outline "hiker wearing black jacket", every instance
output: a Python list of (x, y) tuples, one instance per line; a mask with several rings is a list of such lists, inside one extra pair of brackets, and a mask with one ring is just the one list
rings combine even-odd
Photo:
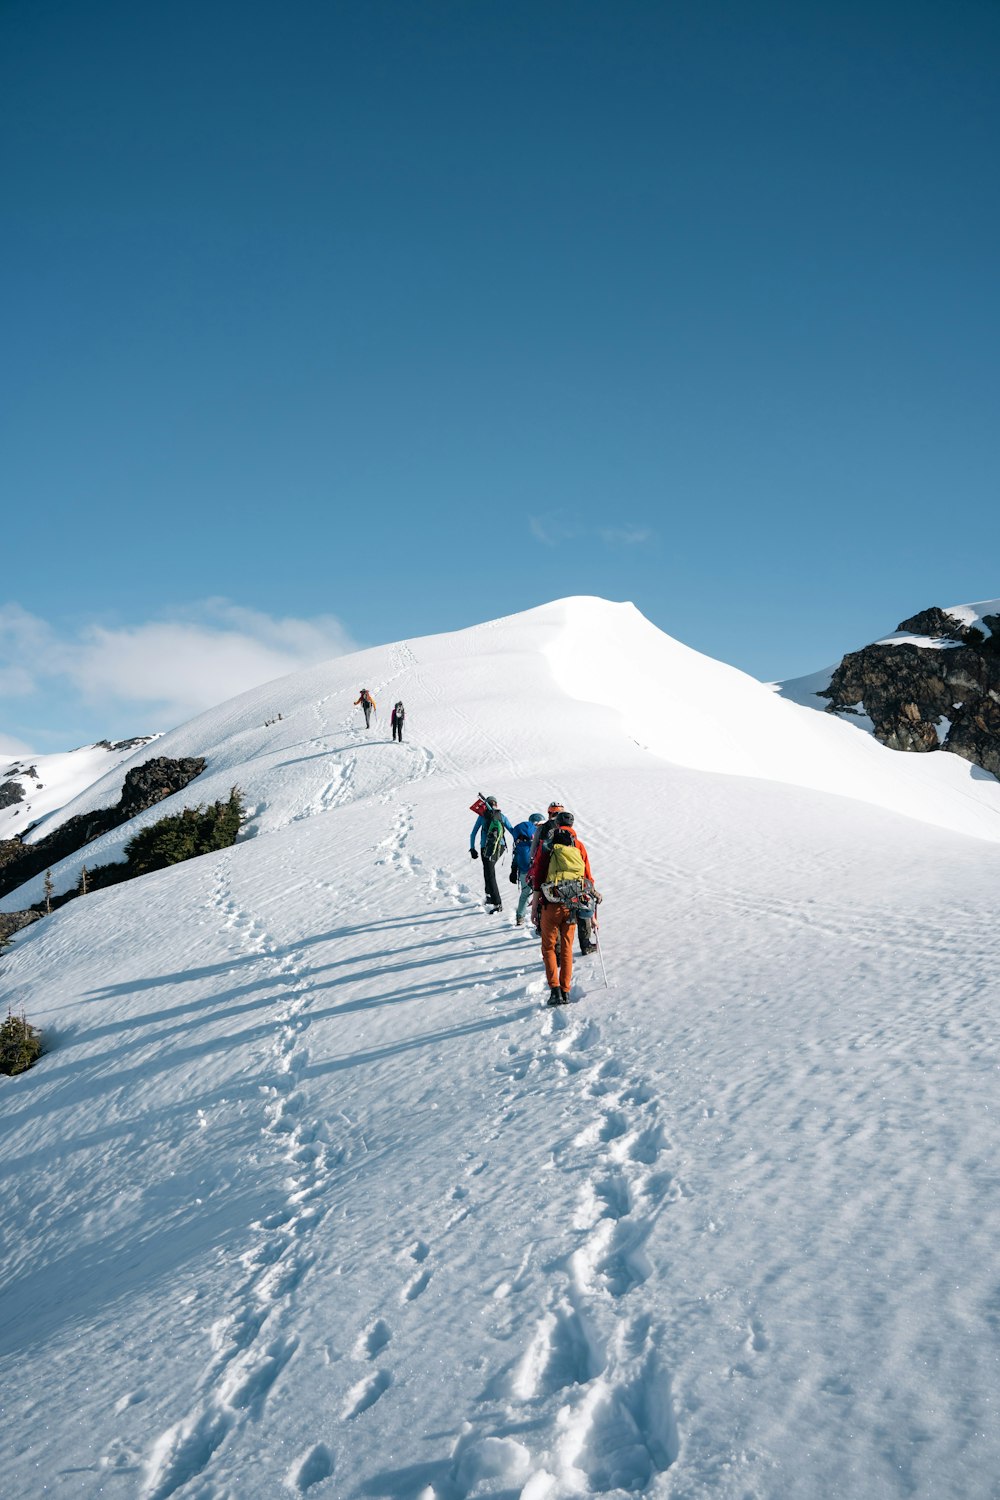
[[(470, 836), (470, 855), (473, 860), (481, 857), (484, 878), (486, 911), (492, 913), (502, 910), (502, 902), (496, 879), (495, 866), (506, 847), (504, 829), (513, 836), (513, 828), (498, 806), (497, 798), (490, 796), (481, 804), (484, 810), (479, 813)], [(478, 853), (475, 846), (478, 833), (480, 846)]]
[(392, 737), (394, 741), (398, 740), (401, 744), (403, 739), (403, 725), (405, 717), (405, 710), (402, 701), (397, 701), (392, 709), (391, 720)]

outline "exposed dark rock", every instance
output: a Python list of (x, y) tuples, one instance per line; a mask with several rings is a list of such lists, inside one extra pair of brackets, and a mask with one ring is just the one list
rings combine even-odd
[(103, 748), (111, 752), (117, 752), (137, 748), (154, 740), (156, 736), (139, 736), (115, 742), (106, 739), (95, 743), (94, 748)]
[(930, 752), (945, 748), (1000, 777), (1000, 616), (985, 617), (990, 636), (934, 607), (903, 621), (897, 629), (939, 640), (955, 641), (954, 645), (936, 646), (911, 643), (871, 645), (845, 656), (821, 697), (830, 699), (830, 712), (854, 711), (859, 703), (873, 723), (875, 737), (890, 748), (903, 751)]
[(16, 778), (0, 783), (0, 809), (12, 806), (24, 800), (25, 793), (22, 784)]
[(24, 849), (22, 837), (12, 839), (0, 840), (0, 869), (14, 860), (19, 858)]
[(128, 770), (120, 799), (113, 807), (101, 809), (69, 819), (44, 839), (25, 845), (21, 839), (0, 841), (0, 896), (8, 893), (101, 835), (123, 824), (141, 812), (184, 788), (204, 770), (206, 762), (201, 756), (178, 759), (158, 757)]
[(1, 950), (15, 933), (39, 919), (41, 913), (31, 910), (25, 910), (9, 913), (0, 913), (0, 948)]
[(991, 695), (982, 698), (974, 705), (965, 706), (955, 718), (945, 746), (1000, 779), (1000, 703)]
[(990, 631), (990, 635), (984, 642), (981, 649), (985, 654), (1000, 654), (1000, 614), (995, 615), (987, 615), (982, 617), (984, 623)]
[(984, 638), (983, 632), (977, 628), (964, 625), (958, 618), (935, 606), (920, 612), (896, 626), (899, 633), (904, 631), (934, 639), (945, 639), (957, 641), (966, 641), (971, 639), (973, 643), (980, 643)]
[(127, 771), (119, 806), (122, 814), (120, 821), (124, 822), (184, 787), (205, 769), (205, 761), (202, 757), (186, 758), (178, 760), (160, 756)]

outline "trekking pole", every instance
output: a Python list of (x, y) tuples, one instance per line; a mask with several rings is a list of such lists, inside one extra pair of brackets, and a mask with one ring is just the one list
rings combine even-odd
[(599, 927), (595, 915), (595, 919), (593, 925), (593, 929), (601, 964), (605, 988), (609, 990), (609, 985), (603, 955), (603, 950), (600, 942)]

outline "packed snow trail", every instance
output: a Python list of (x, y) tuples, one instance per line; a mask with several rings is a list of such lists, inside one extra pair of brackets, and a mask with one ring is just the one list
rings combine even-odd
[[(230, 850), (72, 903), (17, 941), (0, 978), (56, 1043), (40, 1067), (2, 1085), (5, 1286), (0, 1307), (5, 1493), (231, 1500), (274, 1496), (569, 1500), (581, 1497), (990, 1496), (997, 1468), (993, 1154), (997, 846), (804, 787), (682, 769), (636, 747), (611, 711), (562, 697), (542, 653), (564, 621), (539, 612), (472, 633), (392, 648), (289, 680), (280, 725), (244, 699), (164, 738), (210, 749), (209, 794), (238, 780), (255, 810), (252, 838)], [(548, 1012), (538, 947), (525, 930), (482, 912), (481, 871), (468, 860), (469, 803), (480, 789), (520, 817), (558, 795), (576, 810), (601, 889), (608, 992), (592, 959), (578, 959), (572, 1006)], [(386, 680), (409, 707), (414, 743), (363, 730), (345, 705), (364, 681), (381, 700)]]

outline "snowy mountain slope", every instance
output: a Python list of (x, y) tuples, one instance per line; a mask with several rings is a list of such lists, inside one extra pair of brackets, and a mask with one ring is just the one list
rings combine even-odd
[(157, 736), (145, 736), (115, 743), (104, 742), (67, 752), (9, 760), (0, 767), (0, 799), (6, 783), (15, 783), (22, 795), (19, 801), (10, 800), (0, 808), (0, 840), (23, 835), (30, 826), (32, 831), (27, 841), (32, 842), (54, 829), (63, 819), (62, 809), (81, 795), (97, 781), (117, 775), (119, 786), (124, 772), (118, 769), (141, 757)]
[[(639, 656), (646, 625), (623, 607), (575, 600), (470, 631), (366, 653), (236, 700), (165, 738), (163, 754), (208, 753), (207, 797), (238, 779), (256, 803), (255, 836), (229, 851), (73, 902), (20, 938), (0, 968), (1, 990), (54, 1034), (55, 1049), (31, 1074), (1, 1083), (4, 1279), (0, 1300), (4, 1494), (241, 1500), (288, 1495), (438, 1500), (644, 1495), (667, 1497), (989, 1496), (997, 1468), (996, 1281), (991, 1108), (995, 1102), (996, 844), (797, 784), (670, 764), (669, 725), (656, 724), (656, 754), (634, 744), (619, 708), (567, 697), (563, 653), (581, 628), (617, 638), (619, 655)], [(573, 1006), (545, 1012), (536, 943), (480, 906), (480, 871), (466, 853), (475, 791), (493, 792), (519, 817), (558, 794), (576, 808), (603, 892), (607, 991), (596, 959), (579, 960)], [(367, 735), (350, 704), (363, 680), (378, 694), (382, 721)], [(390, 744), (384, 714), (397, 694), (406, 700), (413, 744)], [(286, 716), (265, 731), (265, 701)]]
[[(265, 833), (370, 792), (368, 757), (336, 745), (360, 716), (351, 706), (361, 684), (375, 692), (384, 729), (395, 696), (414, 704), (413, 732), (422, 744), (401, 747), (414, 778), (462, 764), (481, 782), (499, 775), (546, 775), (563, 755), (561, 730), (573, 739), (575, 762), (599, 767), (644, 765), (647, 752), (699, 770), (772, 779), (856, 798), (976, 837), (1000, 840), (1000, 785), (955, 757), (901, 758), (830, 716), (820, 718), (776, 697), (769, 687), (662, 634), (630, 605), (577, 598), (461, 632), (361, 652), (256, 688), (160, 737), (155, 753), (173, 757), (205, 755), (209, 768), (190, 788), (92, 843), (52, 871), (57, 892), (76, 884), (81, 867), (118, 859), (136, 829), (183, 805), (224, 797), (238, 781), (253, 813), (251, 833)], [(119, 795), (122, 777), (115, 771), (92, 784), (60, 813), (63, 818), (106, 805)], [(511, 765), (497, 752), (496, 730), (516, 718), (518, 756)], [(0, 901), (0, 909), (14, 909), (41, 898), (42, 876)], [(608, 709), (602, 735), (594, 735), (594, 705)], [(586, 670), (580, 670), (580, 644), (587, 641)]]

